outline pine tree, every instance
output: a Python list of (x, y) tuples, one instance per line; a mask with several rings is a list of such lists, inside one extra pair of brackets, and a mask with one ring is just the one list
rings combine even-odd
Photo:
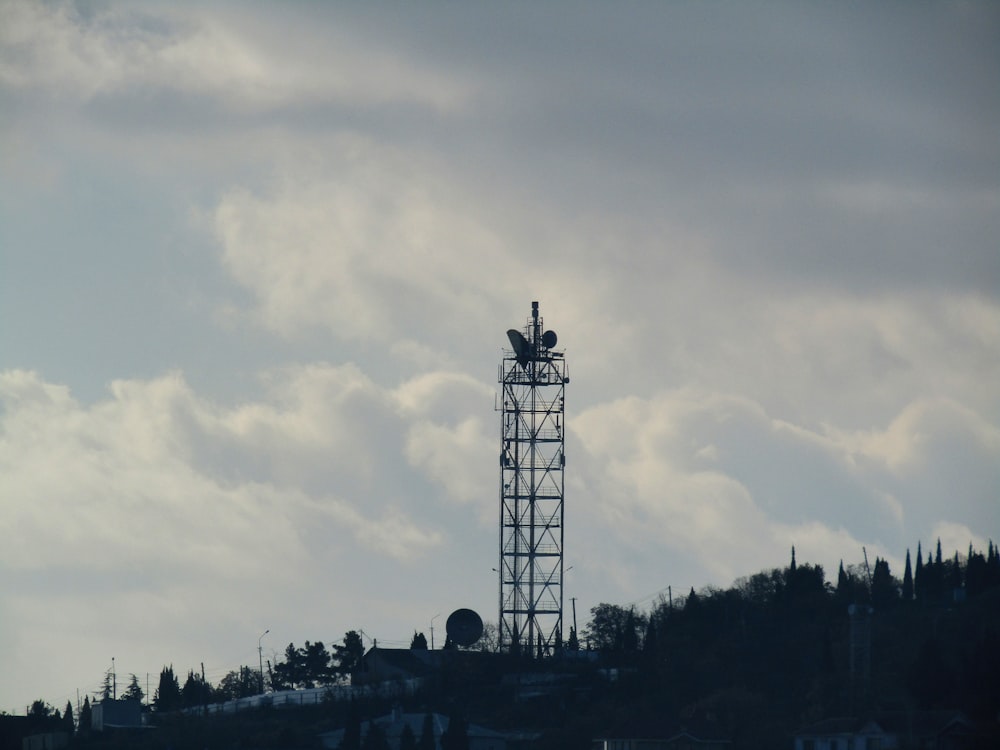
[(907, 602), (912, 601), (914, 592), (914, 583), (911, 569), (911, 565), (909, 549), (907, 549), (905, 563), (904, 574), (902, 586), (902, 599)]
[(415, 631), (410, 645), (410, 649), (427, 650), (428, 646), (427, 640), (424, 634)]
[(294, 643), (289, 643), (285, 650), (284, 661), (276, 664), (273, 671), (275, 675), (271, 686), (276, 690), (282, 690), (295, 688), (299, 686), (302, 680), (301, 652), (295, 648)]
[(68, 700), (62, 718), (64, 726), (64, 731), (68, 732), (72, 736), (75, 729), (72, 704)]
[(304, 688), (309, 688), (330, 683), (333, 676), (333, 671), (330, 664), (330, 655), (323, 643), (319, 641), (311, 643), (307, 640), (299, 655), (299, 659), (302, 666), (302, 683)]
[(105, 673), (101, 689), (95, 696), (103, 700), (112, 700), (114, 697), (114, 675), (112, 670), (110, 667)]
[(136, 700), (141, 702), (144, 696), (144, 693), (139, 684), (137, 675), (131, 673), (130, 677), (130, 681), (128, 686), (121, 696), (123, 700)]
[(361, 636), (358, 632), (353, 630), (345, 633), (343, 644), (333, 644), (333, 660), (336, 665), (335, 669), (338, 674), (347, 677), (360, 666), (364, 657), (364, 648)]

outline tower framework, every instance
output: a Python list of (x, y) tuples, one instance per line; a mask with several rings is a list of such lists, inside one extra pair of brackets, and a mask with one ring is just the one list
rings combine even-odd
[(561, 643), (563, 619), (564, 531), (564, 389), (569, 380), (563, 351), (556, 351), (556, 333), (544, 329), (537, 302), (532, 302), (532, 312), (522, 332), (512, 328), (507, 333), (512, 348), (504, 350), (500, 370), (502, 425), (500, 463), (499, 614), (499, 641), (501, 650), (540, 656), (552, 652)]

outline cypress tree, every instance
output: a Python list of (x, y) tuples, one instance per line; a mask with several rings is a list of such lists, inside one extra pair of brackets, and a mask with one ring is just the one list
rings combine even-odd
[(82, 733), (87, 733), (91, 729), (92, 715), (92, 709), (89, 700), (89, 696), (85, 696), (83, 705), (80, 712), (78, 724), (78, 731)]
[(837, 583), (834, 596), (836, 600), (841, 606), (845, 606), (851, 603), (853, 598), (852, 588), (850, 579), (845, 570), (842, 559), (839, 564)]
[(916, 562), (914, 577), (914, 596), (919, 601), (924, 601), (926, 596), (924, 574), (920, 541), (918, 543)]
[(171, 665), (162, 669), (159, 681), (159, 685), (155, 694), (154, 703), (157, 711), (171, 711), (176, 710), (182, 707), (182, 699), (180, 687)]
[(907, 549), (905, 562), (905, 566), (902, 587), (902, 599), (907, 602), (912, 601), (914, 594), (914, 582), (911, 567), (911, 563), (909, 550)]
[(579, 644), (578, 639), (575, 628), (571, 627), (569, 639), (567, 644), (567, 648), (571, 651), (579, 651)]

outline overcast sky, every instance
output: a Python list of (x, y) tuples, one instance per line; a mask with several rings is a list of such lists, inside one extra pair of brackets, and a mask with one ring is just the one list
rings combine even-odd
[(1000, 537), (1000, 9), (985, 3), (616, 3), (412, 4), (0, 2), (0, 709), (19, 714), (37, 697), (58, 707), (98, 688), (114, 657), (120, 682), (204, 666), (212, 683), (242, 664), (256, 666), (259, 635), (266, 659), (306, 640), (334, 643), (353, 628), (384, 645), (407, 646), (415, 629), (442, 643), (447, 613), (465, 606), (496, 622), (500, 419), (493, 406), (506, 329), (523, 327), (534, 299), (565, 352), (572, 383), (567, 387), (566, 601), (575, 596), (580, 629), (600, 601), (649, 607), (658, 593), (732, 584), (736, 578), (796, 560), (835, 569), (881, 555), (900, 576), (906, 550), (941, 542), (947, 554)]

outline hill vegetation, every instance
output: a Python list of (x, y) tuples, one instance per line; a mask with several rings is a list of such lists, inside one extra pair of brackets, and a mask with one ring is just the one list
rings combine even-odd
[[(78, 733), (73, 742), (86, 747), (318, 747), (318, 733), (389, 712), (395, 703), (407, 711), (434, 711), (499, 730), (516, 730), (537, 736), (535, 748), (586, 748), (594, 737), (655, 736), (671, 727), (700, 727), (733, 740), (733, 748), (790, 747), (796, 728), (827, 717), (865, 714), (878, 710), (924, 711), (943, 708), (959, 710), (974, 720), (995, 721), (1000, 711), (1000, 552), (991, 541), (987, 551), (943, 557), (939, 542), (933, 557), (918, 548), (913, 566), (908, 552), (902, 577), (897, 578), (884, 560), (876, 559), (873, 566), (840, 566), (835, 581), (827, 581), (822, 566), (797, 563), (793, 548), (789, 566), (741, 578), (728, 588), (691, 589), (684, 597), (658, 599), (647, 611), (605, 602), (593, 608), (583, 633), (571, 633), (563, 649), (540, 660), (482, 653), (466, 655), (445, 668), (415, 696), (347, 702), (329, 701), (310, 708), (248, 712), (234, 716), (204, 716), (178, 711), (259, 692), (261, 683), (275, 691), (340, 683), (361, 662), (361, 638), (353, 631), (329, 651), (319, 642), (287, 647), (284, 661), (261, 673), (245, 666), (213, 687), (192, 670), (182, 686), (167, 666), (151, 704), (157, 730), (136, 737)], [(61, 718), (38, 700), (34, 718)], [(426, 639), (416, 632), (411, 647), (426, 649)], [(526, 694), (523, 684), (548, 685)]]

